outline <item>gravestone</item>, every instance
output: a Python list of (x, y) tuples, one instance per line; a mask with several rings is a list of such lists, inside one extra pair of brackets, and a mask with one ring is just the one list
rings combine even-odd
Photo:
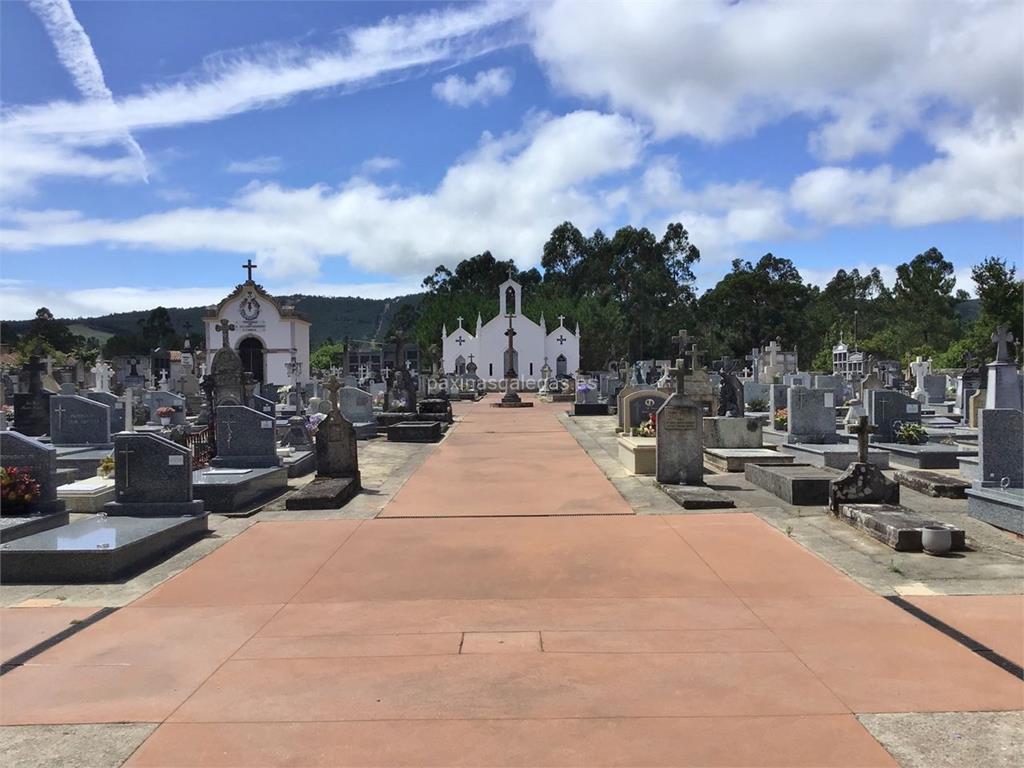
[(221, 405), (216, 410), (216, 436), (217, 456), (210, 461), (213, 467), (237, 468), (254, 468), (277, 467), (282, 464), (276, 452), (275, 420), (253, 409), (239, 405)]
[(103, 404), (81, 396), (55, 395), (50, 400), (50, 432), (52, 444), (60, 446), (88, 445), (97, 446), (111, 446), (111, 425), (110, 408)]
[(983, 389), (979, 389), (969, 398), (966, 418), (967, 426), (971, 428), (978, 428), (980, 411), (985, 408), (987, 397), (987, 390)]
[(276, 402), (262, 396), (254, 394), (252, 398), (253, 403), (252, 407), (267, 417), (276, 419)]
[(624, 434), (630, 434), (632, 429), (638, 427), (658, 411), (668, 398), (665, 393), (652, 389), (646, 390), (637, 390), (629, 394), (622, 400), (623, 420), (623, 430)]
[(354, 478), (358, 482), (359, 475), (356, 436), (352, 423), (347, 420), (335, 405), (318, 427), (315, 441), (317, 461), (317, 476), (332, 478)]
[(800, 386), (793, 386), (787, 391), (788, 427), (787, 443), (831, 444), (839, 441), (836, 431), (836, 411), (834, 405), (834, 393), (830, 391), (815, 390)]
[(943, 403), (946, 399), (946, 375), (926, 374), (924, 378), (924, 388), (928, 396), (928, 403)]
[(293, 416), (288, 421), (288, 428), (280, 442), (282, 446), (289, 446), (297, 450), (306, 451), (313, 449), (313, 439), (310, 434), (307, 424), (306, 418), (301, 416)]
[(1024, 406), (1024, 392), (1022, 392), (1022, 379), (1016, 365), (1012, 362), (1006, 344), (1014, 342), (1014, 337), (1005, 326), (999, 326), (991, 338), (997, 348), (996, 359), (988, 365), (987, 393), (985, 403), (985, 409), (1011, 409), (1022, 410)]
[(744, 401), (746, 406), (752, 402), (761, 400), (767, 403), (769, 399), (769, 386), (752, 380), (743, 381)]
[(819, 374), (813, 376), (813, 388), (823, 390), (841, 390), (845, 385), (845, 381), (842, 376), (834, 375)]
[[(657, 413), (656, 422), (656, 478), (659, 483), (672, 484), (703, 485), (702, 403), (685, 394), (685, 360), (680, 358), (669, 372), (675, 381), (675, 391), (663, 404)], [(671, 341), (679, 343), (681, 354), (689, 341), (688, 333), (683, 329)], [(696, 353), (690, 359), (696, 361)], [(692, 351), (697, 352), (695, 344)]]
[(343, 386), (339, 391), (339, 408), (346, 419), (354, 423), (375, 421), (372, 404), (372, 398), (368, 392), (355, 387)]
[(89, 399), (107, 406), (110, 410), (110, 429), (112, 433), (122, 432), (126, 430), (125, 409), (125, 403), (123, 399), (116, 396), (108, 391), (94, 391), (92, 392), (86, 392), (84, 396)]
[(867, 403), (868, 415), (871, 423), (875, 428), (871, 441), (884, 443), (895, 442), (897, 430), (901, 424), (921, 424), (921, 403), (914, 399), (898, 392), (887, 390), (870, 390)]
[[(64, 504), (57, 499), (57, 451), (55, 447), (45, 444), (34, 438), (12, 431), (2, 431), (0, 435), (0, 453), (4, 467), (14, 467), (26, 469), (39, 486), (39, 497), (25, 511), (31, 514), (60, 512), (64, 511)], [(0, 512), (5, 515), (20, 514), (22, 510), (4, 505)]]
[(979, 415), (979, 469), (981, 485), (998, 487), (1005, 483), (1008, 488), (1024, 488), (1024, 425), (1024, 413), (1014, 409), (982, 409)]
[(45, 390), (42, 380), (43, 367), (38, 356), (32, 355), (23, 369), (27, 382), (26, 391), (13, 395), (14, 419), (14, 429), (23, 434), (33, 436), (40, 436), (48, 433), (50, 425), (49, 399), (54, 395), (54, 391)]
[(215, 328), (223, 334), (223, 346), (215, 354), (212, 361), (210, 371), (214, 386), (214, 406), (229, 405), (241, 406), (245, 404), (244, 376), (244, 368), (240, 357), (230, 346), (228, 342), (228, 331), (235, 327), (225, 321), (221, 321)]
[(771, 420), (774, 420), (776, 412), (787, 407), (787, 397), (788, 385), (782, 384), (773, 384), (769, 384), (769, 416)]
[(810, 374), (797, 372), (799, 373), (787, 373), (783, 375), (783, 383), (791, 387), (803, 387), (810, 388), (811, 384), (811, 378)]
[(149, 424), (161, 424), (161, 418), (157, 413), (158, 409), (166, 407), (174, 408), (174, 412), (170, 416), (170, 426), (181, 426), (187, 424), (185, 398), (171, 392), (162, 390), (149, 390), (144, 393), (144, 398), (149, 411)]
[(858, 436), (858, 461), (852, 462), (840, 476), (829, 484), (829, 508), (837, 516), (840, 512), (840, 507), (845, 504), (899, 504), (900, 485), (886, 478), (879, 468), (869, 461), (869, 440), (875, 429), (870, 423), (867, 416), (862, 416), (857, 425), (848, 427), (848, 432)]
[(652, 390), (654, 386), (643, 384), (641, 385), (629, 385), (621, 389), (616, 396), (617, 414), (617, 426), (619, 430), (623, 429), (625, 410), (624, 402), (626, 397), (637, 391), (646, 390)]
[(115, 478), (115, 501), (104, 504), (104, 511), (109, 515), (141, 517), (172, 517), (204, 514), (204, 503), (193, 498), (192, 456), (189, 449), (155, 433), (118, 433), (114, 438)]

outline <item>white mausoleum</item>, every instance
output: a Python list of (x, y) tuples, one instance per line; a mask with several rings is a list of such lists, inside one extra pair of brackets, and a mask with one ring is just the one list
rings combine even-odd
[[(245, 267), (250, 277), (215, 307), (208, 307), (203, 316), (208, 360), (223, 346), (225, 326), (229, 345), (241, 356), (244, 369), (250, 371), (258, 382), (285, 385), (295, 382), (304, 383), (309, 382), (309, 340), (310, 322), (293, 307), (282, 305), (259, 285), (252, 280), (252, 270), (257, 267), (249, 261)], [(289, 365), (293, 360), (299, 364), (294, 375), (289, 371)]]
[(456, 329), (449, 333), (446, 324), (442, 330), (443, 360), (445, 372), (464, 374), (470, 361), (477, 365), (477, 375), (486, 381), (504, 380), (507, 367), (508, 333), (510, 320), (515, 334), (513, 343), (515, 354), (511, 363), (517, 380), (539, 379), (545, 362), (550, 366), (552, 376), (575, 374), (580, 365), (579, 346), (580, 331), (578, 325), (573, 332), (564, 326), (564, 317), (559, 317), (557, 326), (550, 331), (542, 314), (539, 325), (522, 314), (522, 286), (510, 278), (499, 287), (499, 314), (485, 324), (479, 315), (473, 332), (463, 326), (463, 318), (458, 318)]

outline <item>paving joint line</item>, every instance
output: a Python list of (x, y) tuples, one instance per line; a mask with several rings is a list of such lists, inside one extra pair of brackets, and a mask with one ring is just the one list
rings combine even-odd
[(900, 596), (882, 596), (887, 600), (924, 623), (940, 632), (979, 656), (983, 658), (1018, 679), (1024, 680), (1024, 667), (986, 646), (972, 637), (950, 625)]
[(105, 607), (94, 612), (84, 619), (73, 623), (68, 627), (5, 661), (0, 666), (0, 677), (24, 665), (32, 659), (120, 609), (116, 607)]

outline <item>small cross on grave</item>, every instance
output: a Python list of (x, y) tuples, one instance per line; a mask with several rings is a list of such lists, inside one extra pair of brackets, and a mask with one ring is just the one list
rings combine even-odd
[(252, 270), (257, 268), (257, 265), (252, 262), (251, 258), (247, 259), (247, 263), (242, 265), (243, 269), (247, 269), (247, 282), (252, 282)]
[(693, 343), (690, 348), (690, 355), (691, 371), (697, 371), (701, 366), (701, 356), (704, 352), (699, 349), (697, 344)]
[(997, 349), (995, 362), (1000, 363), (1005, 362), (1009, 362), (1007, 344), (1015, 341), (1014, 336), (1004, 324), (997, 327), (996, 332), (992, 334), (991, 341), (996, 344)]
[(676, 366), (668, 368), (667, 372), (669, 376), (675, 380), (675, 394), (680, 396), (684, 394), (685, 365), (683, 360), (679, 359)]
[(123, 487), (119, 490), (123, 494), (127, 489), (129, 485), (129, 455), (133, 454), (134, 450), (129, 450), (126, 442), (126, 447), (117, 453), (124, 457), (124, 482)]
[(332, 374), (324, 386), (328, 393), (328, 397), (331, 404), (331, 411), (340, 411), (338, 393), (342, 386), (336, 375)]
[(46, 370), (47, 375), (52, 375), (52, 366), (55, 361), (50, 355), (45, 356), (47, 357), (41, 358), (40, 362), (45, 364)]
[(860, 416), (857, 426), (851, 425), (848, 428), (848, 432), (852, 434), (856, 434), (858, 439), (858, 459), (859, 463), (866, 464), (868, 461), (868, 443), (870, 434), (875, 432), (876, 428), (870, 424), (867, 416)]
[(222, 333), (222, 348), (230, 348), (229, 336), (229, 332), (236, 329), (235, 325), (231, 323), (226, 319), (222, 319), (215, 327), (215, 331)]

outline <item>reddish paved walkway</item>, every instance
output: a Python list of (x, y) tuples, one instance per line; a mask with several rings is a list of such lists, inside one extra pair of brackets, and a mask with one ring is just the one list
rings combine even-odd
[(536, 402), (533, 408), (501, 409), (490, 407), (498, 398), (492, 395), (462, 411), (462, 421), (432, 454), (383, 512), (384, 517), (500, 516), (592, 514), (633, 514), (631, 509), (581, 447), (556, 419), (556, 414), (566, 411), (566, 405)]
[[(141, 600), (35, 658), (35, 663), (0, 678), (0, 711), (4, 723), (163, 722), (128, 765), (475, 766), (775, 765), (780, 766), (891, 766), (896, 764), (853, 717), (856, 712), (995, 710), (1024, 707), (1024, 687), (1011, 676), (859, 586), (752, 515), (734, 514), (666, 517), (508, 517), (259, 523)], [(477, 430), (507, 425), (508, 412), (476, 408)], [(450, 502), (479, 514), (496, 501), (485, 494)], [(558, 461), (533, 478), (536, 485), (559, 485)], [(402, 503), (430, 502), (409, 482)], [(591, 493), (609, 494), (610, 485), (600, 476)], [(543, 424), (540, 410), (518, 422)]]

